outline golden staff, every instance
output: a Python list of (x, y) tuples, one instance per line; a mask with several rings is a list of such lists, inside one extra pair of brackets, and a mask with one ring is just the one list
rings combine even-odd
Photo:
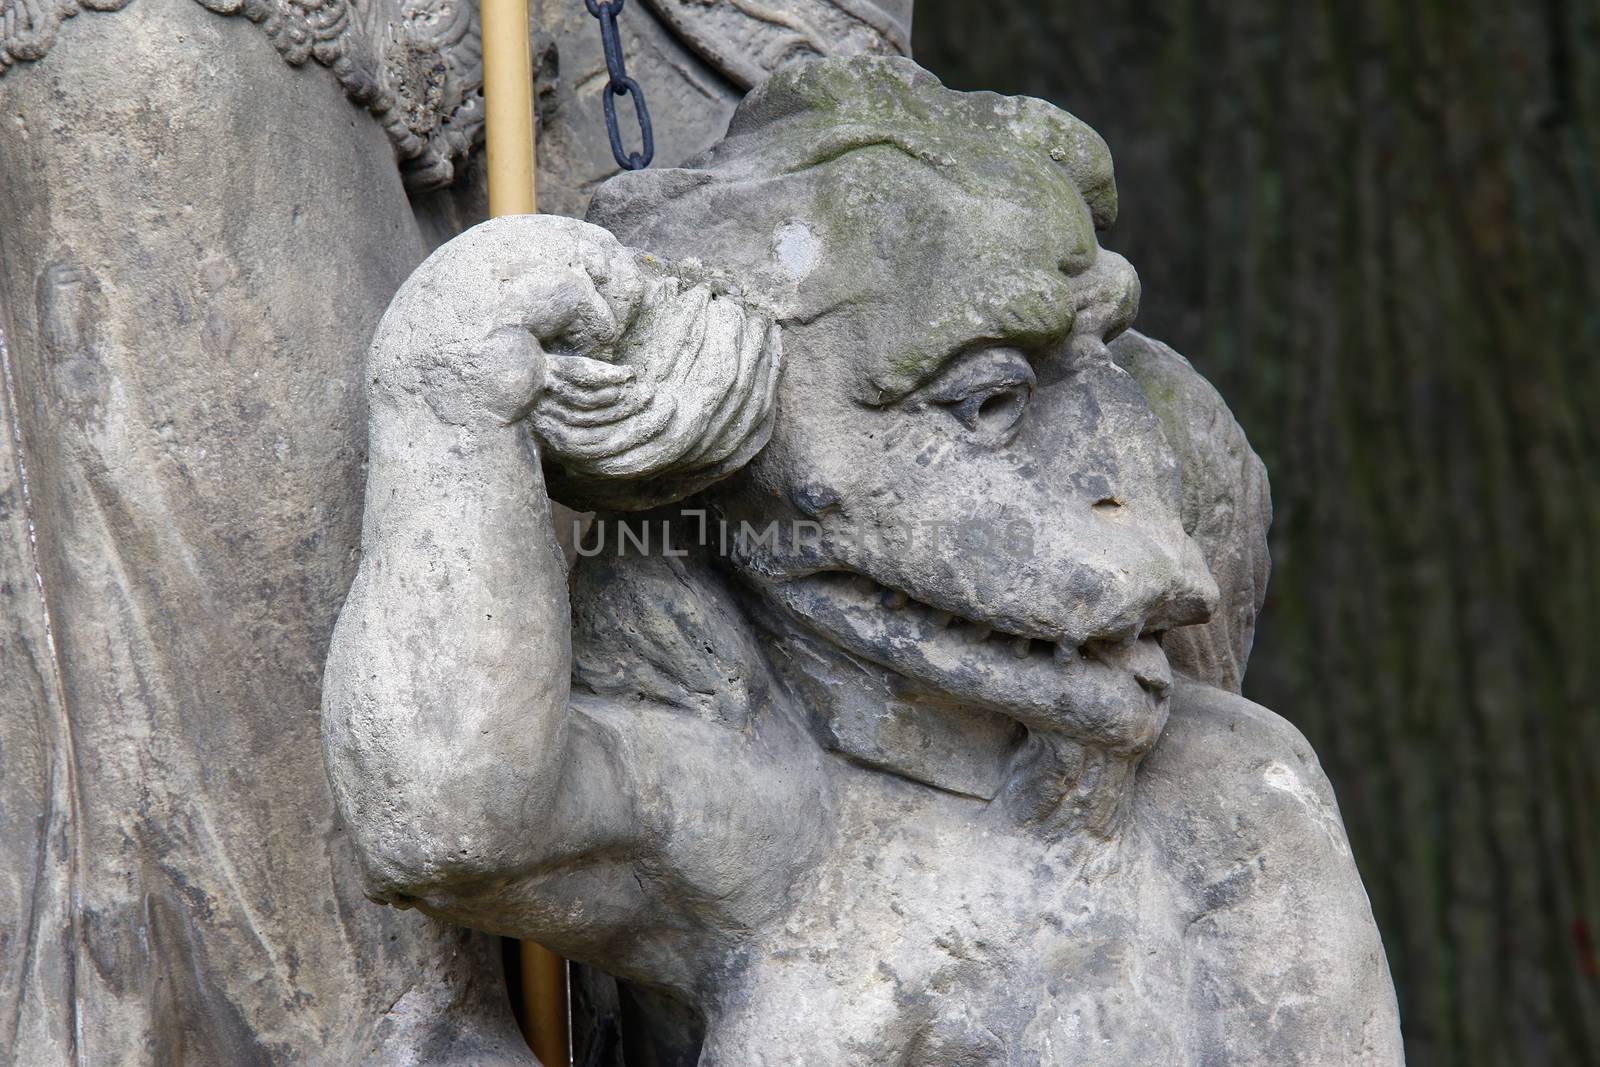
[(520, 964), (523, 990), (524, 1034), (535, 1053), (546, 1067), (570, 1067), (566, 960), (533, 941), (520, 941)]
[[(527, 0), (481, 0), (480, 14), (483, 51), (490, 216), (535, 213), (536, 206), (535, 136), (533, 107), (534, 89), (530, 50), (530, 25)], [(568, 1028), (566, 961), (532, 941), (520, 943), (524, 1035), (545, 1067), (570, 1067)]]
[(532, 74), (527, 0), (481, 0), (480, 14), (483, 50), (490, 216), (535, 213), (535, 157)]

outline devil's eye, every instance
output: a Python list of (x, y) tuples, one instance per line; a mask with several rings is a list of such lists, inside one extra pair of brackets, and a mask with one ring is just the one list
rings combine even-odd
[(925, 402), (945, 409), (967, 429), (987, 439), (998, 440), (1009, 435), (1020, 423), (1035, 383), (1034, 373), (1026, 356), (1019, 350), (1006, 347), (994, 347), (969, 352), (955, 360), (926, 390)]
[(1029, 396), (1029, 391), (1026, 385), (1012, 385), (969, 396), (950, 406), (951, 412), (969, 429), (1000, 435), (1009, 431), (1020, 421)]

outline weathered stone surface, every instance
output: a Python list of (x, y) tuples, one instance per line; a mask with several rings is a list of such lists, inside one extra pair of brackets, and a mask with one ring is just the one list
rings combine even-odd
[[(22, 1063), (529, 1062), (509, 1020), (492, 941), (430, 920), (396, 916), (359, 898), (318, 755), (316, 696), (328, 633), (354, 567), (365, 455), (361, 359), (383, 306), (426, 251), (483, 216), (476, 5), (437, 0), (0, 2), (0, 301), (8, 309), (6, 385), (0, 408), (0, 894), (0, 1057)], [(789, 40), (782, 20), (830, 5), (769, 3), (754, 14), (695, 8), (668, 28), (644, 5), (631, 5), (623, 28), (631, 69), (649, 89), (662, 163), (682, 161), (719, 137), (740, 91), (706, 55), (719, 51), (767, 70), (797, 53), (867, 46), (876, 7), (855, 4), (810, 22), (824, 31)], [(579, 3), (535, 3), (543, 193), (547, 210), (582, 213), (593, 185), (613, 171), (601, 113), (599, 27)], [(760, 41), (759, 55), (738, 56), (739, 43)]]
[[(644, 89), (654, 127), (657, 168), (678, 166), (709, 148), (722, 136), (737, 103), (749, 87), (786, 62), (810, 55), (843, 55), (862, 51), (909, 54), (910, 0), (770, 0), (759, 5), (728, 0), (645, 0), (628, 5), (618, 23), (627, 68)], [(533, 0), (533, 15), (538, 108), (540, 211), (582, 218), (595, 187), (618, 171), (605, 135), (602, 100), (608, 78), (597, 24), (582, 2)], [(627, 98), (618, 105), (625, 145), (632, 151), (640, 144)]]
[[(531, 937), (650, 989), (682, 1062), (708, 1064), (1394, 1064), (1401, 1061), (1393, 989), (1331, 793), (1303, 739), (1281, 719), (1233, 694), (1264, 577), (1265, 486), (1257, 463), (1217, 397), (1176, 357), (1142, 338), (1111, 342), (1134, 318), (1138, 279), (1095, 236), (1117, 213), (1108, 152), (1088, 127), (1040, 102), (949, 92), (906, 61), (853, 59), (789, 66), (747, 97), (722, 144), (686, 170), (625, 174), (598, 192), (589, 225), (540, 216), (496, 220), (457, 238), (414, 273), (385, 315), (371, 354), (370, 472), (361, 567), (339, 620), (325, 677), (323, 735), (335, 794), (374, 897), (479, 927)], [(590, 455), (666, 432), (643, 416), (681, 402), (684, 429), (708, 424), (728, 398), (775, 416), (745, 423), (749, 462), (674, 505), (602, 523), (569, 588), (547, 517), (545, 471), (577, 492), (610, 492)], [(732, 310), (697, 301), (689, 345), (646, 338), (709, 273)], [(696, 473), (694, 451), (670, 447), (621, 472), (624, 487)], [(763, 353), (733, 340), (770, 318), (781, 340), (782, 375), (762, 377)], [(578, 449), (544, 419), (553, 398), (602, 427)], [(686, 352), (706, 360), (692, 390), (674, 383)]]
[[(235, 15), (256, 25), (286, 63), (297, 67), (313, 60), (329, 69), (351, 100), (365, 108), (388, 135), (408, 186), (421, 190), (448, 184), (482, 138), (483, 122), (481, 45), (475, 5), (449, 0), (197, 0), (217, 15)], [(62, 22), (84, 11), (104, 13), (120, 10), (133, 0), (38, 0), (29, 4), (8, 0), (0, 9), (0, 77), (16, 64), (43, 59), (62, 30)], [(194, 17), (183, 13), (165, 23), (165, 8), (139, 14), (179, 41)]]
[(0, 79), (6, 126), (0, 141), (0, 286), (6, 304), (3, 603), (0, 665), (0, 1059), (19, 1064), (529, 1063), (509, 1020), (489, 939), (373, 907), (353, 888), (353, 856), (326, 789), (315, 708), (330, 625), (354, 569), (365, 446), (365, 403), (357, 360), (391, 292), (425, 254), (388, 141), (324, 69), (291, 69), (248, 21), (217, 17), (189, 0), (140, 0), (126, 11), (81, 17), (44, 57)]
[[(420, 193), (459, 183), (481, 188), (482, 175), (465, 175), (470, 157), (483, 141), (482, 48), (476, 4), (449, 0), (195, 0), (210, 12), (254, 23), (290, 67), (316, 62), (329, 70), (352, 101), (367, 110), (388, 135), (408, 188)], [(910, 55), (911, 0), (777, 0), (757, 6), (726, 0), (642, 0), (618, 24), (623, 53), (646, 91), (657, 125), (660, 162), (672, 165), (701, 152), (719, 137), (740, 96), (780, 66), (799, 58), (863, 53)], [(529, 21), (538, 70), (540, 174), (547, 212), (580, 216), (594, 185), (617, 170), (605, 135), (594, 136), (601, 120), (605, 65), (596, 22), (584, 5), (560, 0), (532, 0)], [(122, 11), (133, 0), (5, 0), (0, 3), (0, 74), (46, 57), (68, 22), (79, 15)], [(168, 33), (180, 38), (187, 18), (165, 22)], [(162, 26), (164, 10), (138, 13)]]
[(1265, 469), (1215, 389), (1170, 347), (1130, 330), (1110, 345), (1114, 360), (1138, 380), (1182, 467), (1184, 487), (1182, 513), (1185, 530), (1195, 539), (1220, 590), (1219, 604), (1208, 623), (1181, 628), (1168, 635), (1162, 646), (1175, 667), (1214, 685), (1238, 694), (1253, 640), (1256, 617), (1264, 601), (1270, 564), (1267, 540), (1271, 504)]

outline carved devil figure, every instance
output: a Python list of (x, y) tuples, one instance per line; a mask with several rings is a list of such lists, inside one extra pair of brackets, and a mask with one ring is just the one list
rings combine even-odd
[[(535, 215), (488, 222), (442, 247), (404, 285), (382, 322), (370, 356), (370, 462), (361, 568), (338, 624), (324, 688), (324, 751), (373, 898), (543, 944), (627, 979), (650, 1005), (667, 1062), (714, 1065), (1393, 1064), (1401, 1061), (1395, 1004), (1384, 956), (1326, 779), (1295, 729), (1235, 693), (1265, 580), (1266, 485), (1258, 463), (1216, 394), (1171, 350), (1127, 331), (1139, 301), (1134, 270), (1097, 241), (1117, 213), (1110, 154), (1091, 129), (1040, 101), (951, 92), (905, 59), (858, 58), (793, 64), (747, 96), (722, 143), (690, 168), (620, 175), (599, 190), (588, 223)], [(571, 574), (552, 534), (547, 496), (599, 512)]]

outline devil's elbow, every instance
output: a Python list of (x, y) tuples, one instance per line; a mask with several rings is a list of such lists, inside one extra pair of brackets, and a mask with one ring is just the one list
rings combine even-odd
[(398, 810), (390, 797), (384, 809), (365, 816), (357, 813), (350, 821), (351, 836), (359, 858), (366, 896), (381, 902), (400, 905), (455, 894), (471, 886), (507, 873), (509, 865), (504, 849), (489, 840), (483, 828), (434, 812)]
[[(368, 896), (393, 902), (444, 895), (514, 872), (533, 846), (526, 840), (527, 812), (548, 809), (529, 789), (537, 784), (521, 771), (528, 761), (508, 760), (504, 745), (489, 730), (464, 727), (466, 713), (445, 718), (409, 695), (376, 685), (371, 668), (353, 669), (354, 664), (374, 661), (341, 654), (332, 658), (325, 677), (323, 733), (329, 781), (345, 831), (359, 859)], [(338, 646), (343, 653), (356, 646), (348, 640)]]
[(437, 868), (415, 849), (387, 844), (358, 834), (356, 840), (364, 893), (370, 899), (380, 903), (407, 907), (438, 888)]

